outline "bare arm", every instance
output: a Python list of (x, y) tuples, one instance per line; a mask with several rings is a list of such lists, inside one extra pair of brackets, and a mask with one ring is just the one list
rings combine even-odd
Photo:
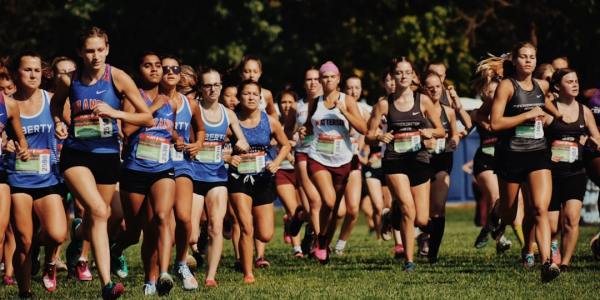
[(110, 117), (120, 119), (124, 122), (139, 126), (144, 126), (148, 127), (153, 125), (153, 118), (149, 109), (132, 79), (125, 72), (113, 67), (111, 70), (115, 86), (119, 93), (125, 96), (124, 107), (126, 102), (130, 103), (134, 109), (134, 111), (119, 111), (106, 109), (108, 106), (96, 111), (98, 105), (95, 110), (98, 114), (104, 114)]
[(199, 105), (196, 101), (190, 100), (186, 97), (184, 101), (188, 101), (192, 115), (192, 129), (195, 130), (194, 135), (194, 142), (189, 144), (185, 146), (185, 150), (193, 157), (199, 151), (203, 144), (205, 139), (206, 132)]
[(584, 110), (584, 120), (587, 128), (590, 134), (590, 136), (598, 142), (600, 142), (600, 133), (599, 131), (596, 123), (593, 114), (589, 108), (585, 106), (582, 106)]
[(267, 89), (262, 89), (264, 98), (266, 105), (265, 111), (266, 111), (268, 115), (275, 118), (277, 120), (278, 116), (274, 103), (273, 97), (271, 91)]
[(437, 138), (441, 138), (445, 137), (445, 131), (442, 125), (441, 121), (441, 117), (440, 113), (436, 112), (434, 105), (430, 98), (427, 96), (422, 94), (420, 104), (421, 102), (421, 109), (424, 114), (429, 120), (433, 126), (433, 128), (421, 129), (420, 131), (424, 138), (430, 138), (432, 137)]
[(17, 141), (16, 145), (17, 155), (21, 160), (27, 160), (29, 157), (28, 148), (28, 144), (25, 136), (22, 129), (22, 125), (20, 119), (20, 111), (17, 103), (7, 97), (4, 97), (8, 115), (14, 133)]
[(371, 145), (376, 145), (380, 142), (379, 137), (379, 128), (381, 121), (382, 116), (387, 115), (388, 111), (388, 100), (382, 100), (375, 104), (372, 111), (371, 115), (368, 121), (368, 130), (365, 136), (365, 142)]
[(279, 167), (281, 163), (287, 156), (291, 150), (291, 146), (286, 136), (282, 126), (276, 118), (269, 117), (269, 121), (274, 138), (276, 139), (279, 145), (279, 151), (277, 156), (267, 168), (273, 173), (275, 173)]
[(345, 104), (340, 106), (338, 102), (338, 107), (340, 111), (346, 118), (349, 122), (351, 126), (361, 134), (367, 134), (367, 125), (361, 114), (360, 110), (358, 107), (357, 102), (355, 98), (348, 95), (347, 94), (344, 103)]
[(239, 120), (234, 112), (229, 109), (226, 109), (228, 116), (230, 124), (229, 126), (231, 130), (235, 136), (237, 140), (236, 144), (234, 146), (239, 150), (243, 151), (247, 151), (251, 148), (250, 147), (246, 139), (240, 126)]

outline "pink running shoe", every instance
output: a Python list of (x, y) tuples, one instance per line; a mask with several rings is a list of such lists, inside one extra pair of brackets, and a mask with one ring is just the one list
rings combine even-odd
[(92, 279), (92, 274), (89, 268), (88, 263), (87, 261), (83, 261), (81, 260), (77, 262), (75, 270), (76, 274), (75, 273), (76, 277), (79, 281), (91, 281)]
[(10, 276), (4, 276), (3, 279), (3, 284), (7, 286), (11, 286), (16, 284), (16, 280), (12, 277)]
[(54, 292), (56, 289), (56, 275), (57, 269), (55, 264), (47, 264), (44, 270), (42, 278), (43, 284), (45, 289), (49, 292)]

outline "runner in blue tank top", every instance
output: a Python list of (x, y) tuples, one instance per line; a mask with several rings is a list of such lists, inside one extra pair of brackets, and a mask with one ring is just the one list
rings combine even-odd
[(205, 206), (210, 229), (209, 233), (207, 265), (205, 286), (217, 286), (215, 278), (223, 247), (223, 221), (227, 208), (227, 172), (223, 150), (229, 129), (236, 134), (238, 142), (237, 146), (248, 145), (243, 135), (236, 115), (218, 102), (222, 86), (220, 75), (215, 69), (207, 69), (200, 74), (202, 93), (202, 101), (200, 107), (206, 133), (202, 146), (193, 161), (194, 193), (201, 196), (205, 205), (197, 205), (201, 208)]
[[(15, 101), (7, 96), (0, 92), (0, 136), (8, 126), (11, 130), (16, 135), (15, 139), (19, 144), (17, 157), (26, 161), (29, 157), (28, 147), (27, 142), (22, 130), (14, 130), (13, 128), (21, 128), (20, 115), (19, 108)], [(11, 209), (10, 188), (7, 182), (7, 175), (4, 166), (3, 159), (0, 159), (0, 245), (4, 245), (5, 238), (11, 238), (5, 234), (10, 220)], [(4, 277), (6, 282), (11, 282), (14, 284), (13, 274), (10, 267), (5, 269)], [(0, 258), (4, 257), (4, 247), (0, 247)], [(0, 149), (0, 157), (2, 154), (3, 149)], [(7, 266), (12, 263), (6, 262), (5, 265)], [(14, 151), (16, 149), (10, 149)]]
[[(260, 87), (255, 81), (243, 81), (238, 90), (240, 102), (239, 118), (243, 133), (250, 145), (250, 153), (240, 153), (238, 149), (234, 150), (230, 165), (228, 183), (229, 191), (236, 216), (241, 228), (240, 244), (241, 262), (245, 283), (251, 283), (255, 281), (252, 269), (253, 246), (254, 238), (266, 243), (270, 241), (274, 228), (273, 218), (274, 184), (273, 175), (278, 169), (280, 164), (288, 154), (291, 147), (282, 127), (277, 120), (260, 111), (259, 107)], [(270, 142), (272, 137), (276, 139), (280, 150), (278, 154), (274, 156)]]
[[(48, 238), (45, 242), (46, 252), (43, 279), (44, 286), (50, 293), (56, 289), (56, 248), (66, 239), (67, 231), (66, 218), (58, 185), (58, 177), (55, 147), (54, 126), (49, 106), (50, 95), (45, 91), (40, 89), (41, 79), (42, 59), (38, 54), (27, 53), (16, 57), (13, 64), (17, 87), (17, 91), (14, 95), (18, 105), (21, 117), (21, 129), (27, 139), (29, 147), (29, 159), (25, 161), (18, 159), (12, 153), (8, 155), (7, 164), (8, 181), (11, 186), (11, 193), (13, 209), (13, 227), (16, 240), (22, 240), (26, 242), (17, 244), (14, 261), (20, 295), (24, 296), (31, 293), (31, 246), (32, 240), (33, 232), (42, 231)], [(33, 217), (34, 213), (39, 221), (37, 229)]]
[[(102, 296), (106, 299), (116, 299), (125, 291), (121, 283), (114, 284), (110, 278), (110, 261), (107, 225), (110, 203), (113, 197), (120, 167), (119, 147), (115, 120), (119, 119), (123, 122), (138, 126), (152, 126), (154, 122), (151, 114), (132, 79), (122, 70), (109, 66), (105, 61), (109, 51), (108, 36), (101, 28), (93, 27), (83, 32), (80, 38), (78, 53), (84, 63), (72, 80), (64, 75), (57, 85), (56, 92), (51, 102), (57, 136), (68, 139), (61, 152), (60, 169), (70, 190), (82, 203), (85, 208), (83, 227), (80, 219), (74, 220), (75, 233), (67, 250), (70, 261), (77, 261), (84, 232), (89, 234), (88, 238), (91, 242), (102, 287)], [(64, 104), (69, 95), (71, 106), (71, 127), (69, 131), (62, 125)], [(123, 104), (135, 108), (135, 112), (126, 112), (122, 110)], [(125, 95), (122, 101), (116, 95)]]
[[(204, 140), (204, 129), (197, 103), (188, 99), (183, 95), (177, 92), (176, 88), (181, 78), (181, 65), (178, 59), (171, 56), (161, 58), (163, 75), (160, 84), (160, 92), (170, 98), (177, 108), (177, 115), (175, 128), (179, 136), (177, 143), (172, 151), (172, 157), (175, 168), (175, 200), (174, 205), (176, 225), (175, 240), (177, 245), (175, 273), (182, 281), (184, 290), (195, 290), (198, 285), (196, 280), (192, 275), (186, 264), (181, 263), (186, 261), (188, 241), (191, 234), (191, 216), (193, 191), (191, 158), (195, 155), (201, 144), (198, 140)], [(159, 279), (159, 293), (161, 288)]]

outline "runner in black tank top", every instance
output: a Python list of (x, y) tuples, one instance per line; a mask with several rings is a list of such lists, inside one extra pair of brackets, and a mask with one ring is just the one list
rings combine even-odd
[[(410, 88), (414, 73), (411, 63), (404, 58), (392, 62), (390, 70), (394, 75), (396, 83), (396, 92), (385, 101), (381, 101), (374, 106), (369, 123), (369, 130), (366, 138), (367, 142), (374, 145), (380, 142), (387, 143), (383, 161), (384, 172), (392, 193), (399, 201), (401, 216), (394, 214), (396, 218), (400, 217), (402, 239), (405, 243), (405, 253), (406, 261), (404, 267), (406, 271), (412, 271), (416, 268), (413, 261), (414, 243), (414, 226), (425, 226), (429, 219), (429, 181), (431, 174), (429, 163), (430, 154), (426, 151), (422, 143), (422, 139), (440, 138), (445, 136), (440, 120), (439, 114), (436, 115), (431, 99), (427, 96), (415, 93)], [(383, 134), (377, 134), (382, 116), (386, 116), (388, 123), (388, 132)], [(433, 124), (433, 128), (426, 128), (426, 117)]]
[[(432, 156), (430, 161), (432, 170), (433, 170), (431, 180), (430, 212), (431, 216), (427, 226), (420, 228), (424, 231), (417, 239), (419, 242), (420, 253), (428, 256), (429, 262), (433, 263), (437, 262), (439, 250), (443, 236), (445, 227), (445, 206), (450, 185), (450, 174), (453, 162), (453, 154), (460, 140), (460, 136), (457, 129), (455, 112), (452, 108), (442, 103), (441, 100), (446, 93), (443, 87), (441, 79), (436, 73), (427, 73), (424, 79), (425, 87), (437, 111), (439, 111), (441, 122), (445, 132), (445, 137), (436, 139), (428, 140), (432, 143), (427, 147)], [(423, 244), (428, 241), (428, 248)]]
[[(517, 202), (517, 195), (523, 183), (527, 183), (528, 188), (524, 193), (525, 198), (534, 209), (526, 213), (525, 222), (525, 232), (529, 233), (528, 229), (535, 223), (535, 229), (541, 260), (544, 264), (541, 275), (543, 281), (549, 281), (557, 277), (560, 273), (559, 267), (550, 260), (550, 227), (547, 210), (551, 195), (552, 181), (550, 167), (549, 150), (546, 146), (543, 129), (543, 120), (548, 116), (541, 108), (545, 103), (545, 94), (549, 88), (547, 83), (533, 79), (532, 74), (534, 70), (536, 61), (536, 48), (529, 43), (520, 43), (513, 49), (512, 58), (513, 70), (506, 70), (505, 73), (513, 71), (510, 78), (501, 81), (495, 93), (491, 116), (491, 125), (493, 130), (498, 132), (500, 138), (495, 150), (497, 161), (496, 171), (500, 179), (499, 181), (501, 200), (502, 222), (509, 225), (514, 220)], [(532, 249), (524, 249), (525, 253)]]
[[(564, 117), (560, 119), (553, 119), (548, 128), (549, 143), (552, 151), (552, 169), (553, 185), (552, 198), (549, 211), (552, 234), (552, 242), (551, 249), (553, 262), (560, 264), (561, 271), (567, 271), (578, 239), (580, 213), (584, 196), (586, 191), (587, 178), (582, 157), (583, 143), (585, 137), (589, 136), (589, 142), (584, 144), (593, 151), (597, 150), (600, 137), (592, 111), (575, 100), (579, 90), (577, 75), (572, 69), (560, 69), (553, 75), (553, 86), (558, 87), (559, 96), (556, 103), (557, 108), (561, 111)], [(557, 239), (559, 231), (562, 234), (560, 252)], [(563, 222), (559, 222), (559, 214), (562, 215)]]

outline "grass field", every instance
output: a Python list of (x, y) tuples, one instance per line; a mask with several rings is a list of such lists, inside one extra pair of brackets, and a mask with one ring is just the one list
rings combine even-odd
[[(250, 286), (242, 284), (242, 275), (234, 271), (231, 242), (226, 241), (225, 251), (217, 277), (219, 287), (214, 289), (201, 287), (197, 292), (183, 292), (178, 281), (169, 298), (174, 299), (200, 299), (206, 298), (229, 299), (259, 299), (282, 298), (306, 299), (319, 298), (337, 299), (368, 298), (392, 299), (409, 298), (452, 299), (600, 299), (600, 262), (592, 260), (589, 248), (589, 240), (596, 231), (596, 227), (582, 227), (580, 240), (570, 273), (563, 274), (549, 285), (540, 283), (539, 268), (524, 271), (518, 262), (519, 250), (515, 247), (502, 256), (497, 256), (491, 241), (486, 249), (477, 250), (472, 246), (479, 229), (473, 226), (473, 208), (448, 208), (447, 225), (438, 264), (430, 265), (423, 259), (417, 260), (417, 271), (410, 274), (402, 272), (402, 263), (391, 257), (393, 242), (379, 242), (367, 233), (367, 228), (362, 219), (348, 242), (345, 256), (333, 257), (329, 265), (323, 266), (312, 260), (292, 258), (289, 245), (283, 244), (281, 223), (277, 224), (276, 233), (268, 248), (267, 256), (272, 264), (270, 269), (256, 271), (257, 282)], [(99, 284), (97, 279), (90, 283), (79, 283), (67, 278), (66, 273), (59, 273), (59, 283), (57, 291), (51, 295), (43, 290), (39, 275), (35, 277), (34, 292), (38, 298), (61, 299), (91, 299), (99, 297)], [(125, 298), (132, 299), (142, 298), (143, 272), (139, 256), (139, 246), (127, 250), (131, 276), (123, 281), (127, 290)], [(0, 287), (0, 298), (16, 298), (17, 287)], [(514, 244), (519, 244), (515, 241), (511, 230), (507, 230)], [(203, 275), (197, 275), (198, 281), (203, 283)], [(279, 211), (277, 221), (282, 219)]]

